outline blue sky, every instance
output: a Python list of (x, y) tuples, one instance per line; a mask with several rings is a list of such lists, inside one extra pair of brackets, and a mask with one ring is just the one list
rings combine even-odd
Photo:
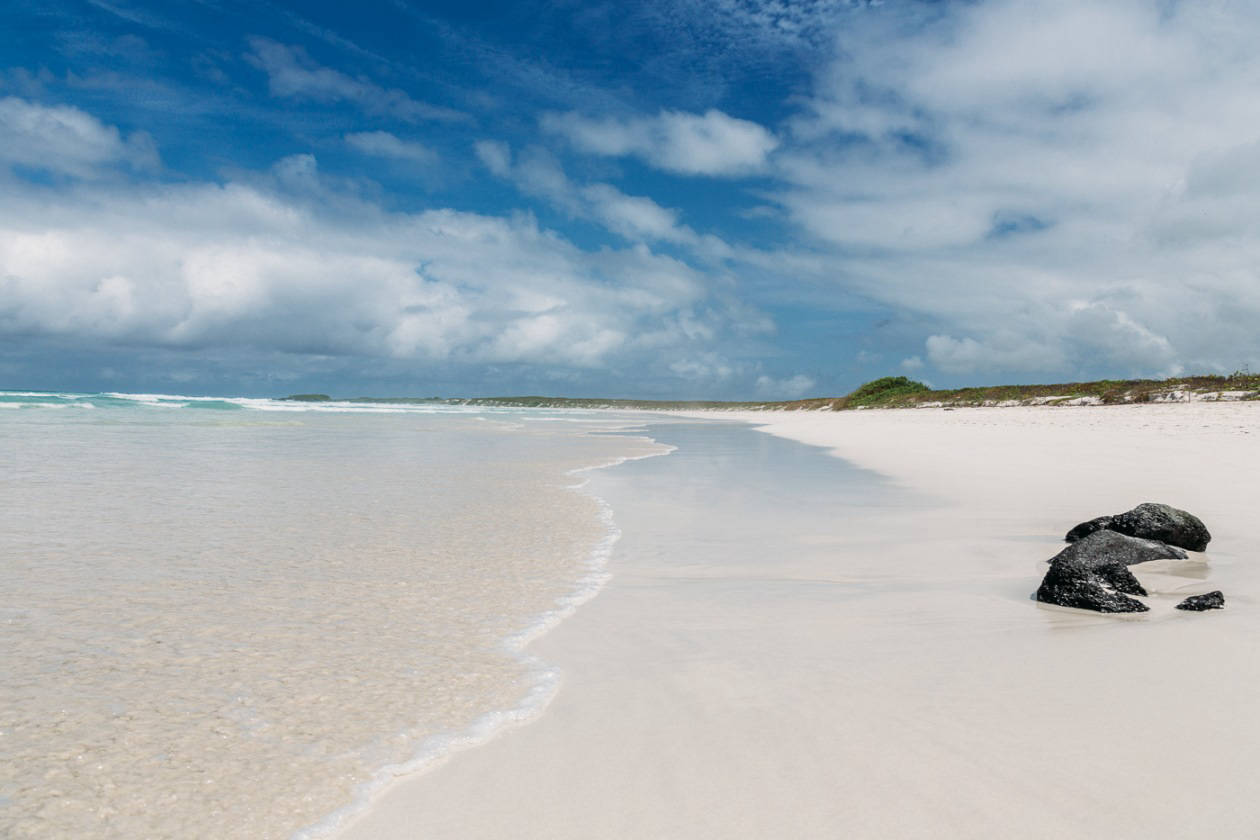
[(0, 387), (238, 394), (545, 394), (685, 398), (779, 398), (844, 393), (866, 379), (903, 372), (939, 386), (1208, 372), (1260, 367), (1260, 53), (1260, 8), (1232, 2), (779, 2), (327, 3), (12, 0), (0, 44)]

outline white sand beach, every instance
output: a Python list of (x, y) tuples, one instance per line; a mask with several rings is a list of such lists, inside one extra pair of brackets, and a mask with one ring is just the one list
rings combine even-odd
[[(599, 596), (529, 649), (564, 673), (559, 695), (540, 717), (421, 775), (400, 778), (339, 835), (344, 838), (1012, 838), (1260, 837), (1260, 530), (1260, 403), (1102, 407), (702, 414), (705, 425), (740, 420), (786, 441), (749, 434), (706, 451), (695, 426), (662, 427), (658, 439), (686, 438), (677, 453), (596, 473), (590, 489), (610, 502), (623, 535), (611, 560), (612, 581)], [(1040, 605), (1029, 598), (1067, 529), (1081, 520), (1128, 509), (1143, 501), (1164, 501), (1200, 515), (1215, 537), (1205, 555), (1133, 567), (1150, 594), (1146, 614), (1116, 617)], [(1178, 599), (1215, 588), (1225, 591), (1226, 609), (1197, 615), (1173, 610)], [(826, 450), (855, 466), (856, 495), (828, 497), (827, 486), (846, 482), (843, 462), (828, 474)], [(760, 456), (755, 470), (740, 458)]]

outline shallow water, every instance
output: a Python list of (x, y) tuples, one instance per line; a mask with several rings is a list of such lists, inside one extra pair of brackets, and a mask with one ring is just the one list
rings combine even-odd
[(284, 838), (344, 807), (387, 767), (438, 756), (475, 724), (481, 733), (544, 702), (554, 675), (519, 652), (522, 640), (600, 584), (599, 555), (614, 531), (600, 500), (573, 489), (584, 480), (573, 470), (664, 451), (643, 439), (588, 434), (627, 424), (604, 415), (549, 415), (538, 412), (435, 411), (431, 408), (336, 405), (318, 406), (141, 395), (49, 395), (0, 393), (0, 451), (4, 499), (0, 544), (0, 642), (6, 651), (0, 688), (0, 836)]

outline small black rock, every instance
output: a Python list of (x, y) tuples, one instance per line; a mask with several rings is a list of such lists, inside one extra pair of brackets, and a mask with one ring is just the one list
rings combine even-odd
[(1214, 609), (1222, 609), (1225, 603), (1223, 593), (1219, 590), (1187, 598), (1177, 605), (1175, 609), (1191, 611), (1204, 611)]

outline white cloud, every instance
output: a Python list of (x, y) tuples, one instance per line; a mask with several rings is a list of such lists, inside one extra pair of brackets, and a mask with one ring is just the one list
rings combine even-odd
[(122, 164), (135, 168), (151, 168), (158, 164), (157, 149), (147, 134), (140, 131), (125, 138), (116, 127), (104, 124), (89, 114), (71, 106), (46, 106), (15, 97), (0, 98), (0, 163), (18, 165), (80, 177), (93, 177), (104, 173), (110, 165)]
[(680, 358), (670, 363), (669, 368), (677, 376), (684, 379), (702, 382), (720, 381), (729, 379), (738, 372), (736, 367), (728, 360), (719, 354), (711, 352), (707, 352), (697, 356)]
[(970, 337), (956, 338), (949, 335), (932, 335), (925, 342), (926, 354), (930, 362), (942, 371), (960, 374), (1009, 370), (1046, 372), (1086, 368), (1092, 359), (1104, 360), (1118, 372), (1156, 372), (1170, 375), (1185, 367), (1178, 362), (1178, 351), (1169, 338), (1136, 321), (1131, 315), (1105, 300), (1070, 301), (1064, 309), (1048, 314), (1036, 330), (1022, 331), (988, 328), (980, 341)]
[[(572, 195), (580, 211), (606, 223), (638, 244), (622, 249), (582, 250), (526, 215), (503, 218), (445, 210), (391, 215), (323, 175), (313, 154), (283, 157), (266, 173), (241, 173), (234, 182), (138, 186), (110, 185), (40, 186), (11, 179), (0, 197), (0, 336), (56, 339), (66, 346), (180, 350), (231, 348), (268, 358), (385, 358), (427, 364), (529, 364), (557, 370), (629, 364), (628, 370), (672, 373), (670, 362), (679, 358), (717, 358), (707, 348), (735, 336), (765, 332), (766, 316), (711, 289), (702, 274), (681, 261), (651, 252), (644, 239), (700, 238), (676, 225), (674, 212), (601, 184), (577, 187), (543, 158), (528, 154), (511, 174), (538, 191)], [(58, 148), (60, 165), (86, 177), (106, 171), (130, 150), (116, 129), (77, 109), (45, 109), (19, 101), (2, 101), (12, 118), (10, 136), (24, 140), (7, 146), (8, 161), (24, 162), (22, 148)], [(364, 151), (420, 159), (415, 147), (391, 134), (375, 132), (347, 136), (347, 143)], [(482, 157), (511, 166), (510, 149), (502, 144), (481, 144)], [(720, 364), (711, 370), (719, 381), (727, 376)]]
[(294, 154), (281, 159), (271, 168), (278, 183), (291, 192), (304, 193), (314, 193), (320, 191), (321, 185), (317, 160), (313, 154)]
[(627, 195), (608, 184), (598, 183), (584, 187), (581, 191), (582, 196), (589, 204), (597, 218), (610, 230), (632, 240), (694, 241), (695, 237), (691, 231), (679, 226), (677, 210), (663, 207), (647, 197)]
[(761, 170), (779, 142), (770, 132), (756, 123), (732, 117), (714, 108), (701, 115), (677, 111), (662, 111), (657, 116), (620, 119), (612, 117), (596, 118), (570, 113), (545, 115), (542, 120), (543, 129), (562, 135), (576, 148), (592, 154), (607, 156), (636, 156), (655, 167), (680, 174), (722, 176), (745, 174)]
[(641, 246), (585, 252), (526, 216), (503, 218), (445, 210), (395, 215), (345, 196), (340, 204), (300, 197), (320, 176), (311, 156), (294, 156), (277, 164), (277, 184), (297, 184), (292, 195), (240, 183), (168, 185), (121, 192), (86, 185), (69, 192), (30, 187), (5, 193), (0, 207), (0, 336), (52, 336), (84, 347), (116, 345), (179, 349), (234, 346), (258, 353), (405, 359), (421, 363), (489, 364), (516, 363), (577, 368), (627, 363), (642, 371), (664, 359), (701, 351), (723, 335), (743, 329), (744, 312), (715, 296), (695, 269)]
[(887, 4), (851, 15), (838, 35), (837, 58), (816, 78), (814, 94), (791, 126), (773, 163), (785, 183), (777, 197), (788, 215), (828, 258), (819, 273), (861, 295), (936, 323), (921, 358), (944, 371), (1071, 375), (1084, 369), (1143, 374), (1183, 368), (1228, 370), (1260, 357), (1260, 336), (1250, 327), (1260, 316), (1260, 236), (1250, 222), (1260, 210), (1260, 114), (1254, 103), (1260, 79), (1260, 8), (1239, 4), (1163, 4), (1127, 0), (1104, 4), (1072, 0), (991, 0), (985, 3), (938, 6)]
[(961, 373), (990, 372), (1006, 370), (1049, 371), (1062, 366), (1064, 361), (1054, 347), (1038, 344), (1020, 336), (1000, 334), (984, 342), (968, 337), (958, 339), (948, 335), (933, 335), (928, 337), (925, 343), (926, 354), (930, 362), (939, 369), (948, 373)]
[(438, 157), (436, 153), (421, 143), (404, 140), (391, 133), (384, 131), (373, 131), (346, 134), (344, 139), (349, 146), (366, 155), (391, 159), (419, 165), (431, 165), (437, 162)]
[(423, 120), (454, 121), (466, 120), (467, 116), (459, 111), (415, 100), (401, 89), (383, 87), (364, 77), (352, 77), (339, 71), (319, 65), (301, 48), (285, 45), (260, 36), (249, 40), (251, 51), (246, 56), (247, 61), (268, 74), (270, 94), (280, 97), (289, 97), (327, 103), (344, 101), (356, 104), (368, 114), (393, 117), (408, 122), (418, 122)]
[(511, 152), (510, 147), (506, 142), (489, 140), (480, 140), (473, 145), (478, 157), (491, 173), (499, 177), (508, 177), (511, 169)]
[(1077, 302), (1069, 306), (1066, 326), (1063, 332), (1066, 340), (1088, 348), (1130, 369), (1137, 367), (1164, 369), (1176, 366), (1176, 349), (1168, 338), (1135, 321), (1128, 313), (1114, 308), (1106, 302)]
[(816, 384), (815, 380), (803, 374), (797, 374), (789, 378), (777, 379), (762, 374), (756, 381), (756, 389), (759, 396), (770, 399), (793, 399), (802, 397), (808, 393)]
[(687, 246), (697, 250), (708, 258), (720, 259), (731, 252), (724, 242), (712, 236), (702, 236), (679, 221), (680, 212), (664, 207), (647, 197), (629, 195), (607, 183), (577, 185), (570, 180), (554, 157), (541, 148), (529, 147), (514, 160), (510, 147), (506, 143), (495, 141), (480, 141), (474, 146), (478, 156), (493, 174), (509, 179), (524, 193), (545, 199), (570, 216), (594, 221), (613, 233), (631, 242), (665, 242)]

